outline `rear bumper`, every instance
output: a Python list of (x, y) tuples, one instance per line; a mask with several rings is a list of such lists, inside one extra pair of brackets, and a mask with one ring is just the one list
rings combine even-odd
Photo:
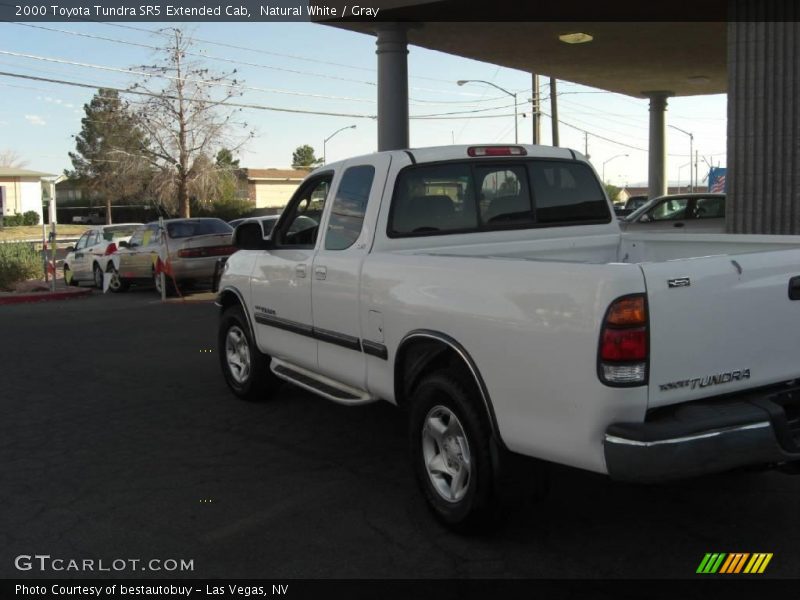
[(604, 448), (607, 470), (612, 478), (625, 481), (652, 482), (683, 478), (725, 471), (744, 466), (771, 465), (800, 461), (800, 387), (782, 387), (734, 396), (678, 405), (656, 411), (643, 423), (614, 423), (606, 429)]

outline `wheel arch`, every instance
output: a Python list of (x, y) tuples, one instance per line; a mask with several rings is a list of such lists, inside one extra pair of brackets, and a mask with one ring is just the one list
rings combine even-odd
[(254, 329), (251, 316), (248, 310), (243, 296), (239, 290), (230, 286), (225, 286), (218, 293), (217, 299), (215, 303), (220, 309), (220, 314), (230, 307), (238, 304), (241, 308), (245, 315), (250, 335), (253, 342), (257, 345)]
[(401, 341), (395, 354), (394, 369), (394, 388), (396, 404), (400, 407), (407, 406), (412, 391), (417, 382), (425, 375), (439, 368), (450, 366), (460, 366), (472, 378), (478, 390), (482, 403), (482, 408), (490, 426), (492, 435), (501, 448), (506, 448), (498, 427), (492, 402), (482, 376), (475, 362), (467, 351), (457, 340), (446, 334), (432, 330), (419, 329), (409, 332)]

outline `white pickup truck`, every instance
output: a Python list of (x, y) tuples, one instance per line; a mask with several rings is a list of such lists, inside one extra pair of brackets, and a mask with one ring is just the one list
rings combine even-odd
[(596, 174), (584, 157), (568, 148), (517, 146), (457, 146), (382, 152), (326, 165), (311, 173), (295, 194), (267, 240), (253, 224), (239, 226), (233, 236), (238, 250), (227, 262), (220, 284), (219, 354), (224, 377), (235, 395), (267, 399), (283, 379), (335, 402), (354, 406), (384, 399), (407, 410), (413, 467), (426, 498), (437, 516), (450, 526), (469, 527), (493, 512), (502, 466), (522, 455), (606, 474), (619, 480), (652, 482), (752, 466), (775, 466), (793, 472), (800, 459), (800, 239), (790, 236), (622, 233)]

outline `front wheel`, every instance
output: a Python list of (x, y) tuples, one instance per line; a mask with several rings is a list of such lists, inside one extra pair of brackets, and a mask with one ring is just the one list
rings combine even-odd
[(270, 357), (258, 350), (252, 337), (245, 314), (239, 305), (229, 306), (221, 315), (218, 332), (218, 353), (222, 370), (226, 383), (238, 397), (249, 400), (265, 400), (272, 396), (280, 386), (280, 381), (269, 369)]
[(465, 385), (459, 373), (453, 370), (442, 370), (424, 377), (414, 390), (409, 418), (411, 457), (418, 482), (429, 505), (437, 518), (450, 527), (464, 532), (487, 525), (495, 515), (496, 506), (494, 469), (490, 450), (492, 442), (490, 429), (486, 419), (480, 412), (480, 400), (473, 386)]
[(64, 275), (64, 279), (68, 286), (78, 286), (79, 284), (72, 273), (68, 265), (65, 265), (63, 269)]

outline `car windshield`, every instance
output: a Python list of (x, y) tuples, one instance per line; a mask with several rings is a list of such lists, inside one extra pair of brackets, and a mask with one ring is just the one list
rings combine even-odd
[(103, 237), (107, 242), (129, 237), (136, 231), (139, 226), (137, 225), (122, 225), (118, 226), (107, 227), (103, 229)]
[(167, 231), (170, 238), (183, 238), (202, 235), (229, 233), (234, 229), (227, 223), (219, 219), (188, 219), (167, 223)]

